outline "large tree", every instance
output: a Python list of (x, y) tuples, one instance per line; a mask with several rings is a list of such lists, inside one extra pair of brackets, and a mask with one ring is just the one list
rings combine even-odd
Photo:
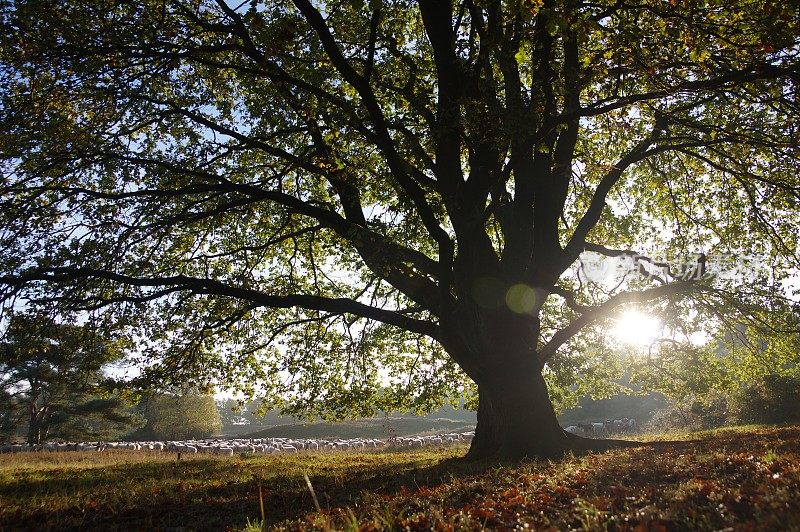
[(136, 427), (140, 419), (118, 395), (113, 395), (102, 386), (106, 378), (104, 370), (109, 364), (121, 360), (122, 354), (118, 342), (104, 334), (100, 334), (91, 323), (81, 325), (59, 322), (46, 313), (19, 313), (9, 317), (0, 346), (0, 433), (12, 440), (20, 430), (26, 431), (28, 443), (38, 444), (52, 438), (71, 439), (114, 439)]
[[(556, 386), (596, 374), (582, 355), (605, 352), (595, 334), (626, 304), (648, 304), (677, 320), (725, 307), (745, 310), (782, 295), (781, 281), (796, 259), (799, 14), (787, 4), (745, 0), (653, 0), (584, 2), (572, 0), (269, 1), (151, 0), (136, 2), (6, 0), (0, 24), (2, 67), (2, 282), (4, 296), (56, 301), (72, 309), (113, 309), (138, 329), (149, 377), (201, 386), (219, 378), (257, 383), (268, 397), (280, 397), (291, 407), (342, 416), (402, 404), (425, 409), (436, 397), (478, 388), (478, 423), (470, 457), (554, 456), (583, 443), (564, 434), (557, 422), (545, 378)], [(706, 261), (716, 254), (757, 254), (769, 263), (764, 284), (751, 281), (743, 292), (732, 279), (706, 279)], [(611, 287), (579, 272), (588, 255), (630, 258), (640, 272)], [(690, 277), (641, 257), (660, 253), (689, 258), (703, 251)]]

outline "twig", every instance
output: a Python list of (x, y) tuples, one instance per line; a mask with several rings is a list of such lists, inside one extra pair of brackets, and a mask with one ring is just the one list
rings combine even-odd
[(322, 513), (322, 510), (314, 490), (308, 475), (304, 471), (304, 477), (308, 488), (311, 494), (313, 501), (318, 512)]
[(261, 485), (259, 485), (259, 495), (260, 509), (262, 520), (262, 530), (266, 530), (266, 523), (264, 503), (262, 489)]

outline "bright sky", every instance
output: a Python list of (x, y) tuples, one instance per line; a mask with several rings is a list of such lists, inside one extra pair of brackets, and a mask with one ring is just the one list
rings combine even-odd
[(629, 310), (622, 314), (617, 320), (611, 332), (615, 338), (624, 343), (636, 347), (644, 347), (649, 345), (658, 338), (663, 335), (662, 331), (663, 327), (660, 321), (655, 317), (633, 310)]

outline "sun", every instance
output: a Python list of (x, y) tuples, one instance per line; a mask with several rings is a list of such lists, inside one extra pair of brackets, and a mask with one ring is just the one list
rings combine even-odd
[(634, 346), (641, 347), (647, 346), (653, 343), (662, 334), (662, 323), (656, 318), (637, 311), (627, 311), (620, 316), (611, 330), (612, 335), (621, 342)]

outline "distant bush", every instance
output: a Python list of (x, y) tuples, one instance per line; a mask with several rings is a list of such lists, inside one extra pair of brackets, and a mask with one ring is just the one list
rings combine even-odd
[(653, 417), (643, 428), (649, 432), (661, 432), (678, 429), (683, 430), (700, 430), (735, 424), (765, 424), (796, 423), (800, 422), (800, 407), (797, 399), (800, 395), (800, 376), (774, 375), (767, 375), (763, 379), (743, 385), (725, 395), (719, 395), (701, 400), (681, 402), (674, 401), (667, 407), (656, 412)]
[(800, 397), (800, 376), (767, 375), (763, 380), (743, 386), (729, 397), (729, 415), (732, 421), (740, 423), (760, 423), (769, 424), (795, 422), (800, 422), (800, 409), (798, 405), (798, 397)]
[(655, 412), (653, 416), (642, 428), (647, 432), (666, 432), (672, 430), (703, 430), (722, 426), (728, 422), (728, 402), (726, 397), (719, 395), (702, 401), (694, 400), (683, 403), (672, 400), (668, 406)]

